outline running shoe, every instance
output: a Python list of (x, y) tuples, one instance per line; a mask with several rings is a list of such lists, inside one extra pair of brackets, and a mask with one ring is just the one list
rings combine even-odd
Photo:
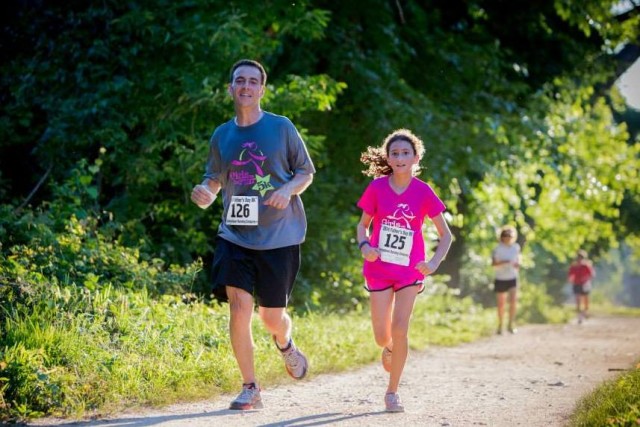
[(290, 339), (288, 346), (284, 349), (280, 349), (274, 336), (273, 338), (277, 348), (280, 350), (284, 360), (287, 372), (293, 379), (301, 379), (305, 377), (308, 369), (308, 361), (305, 355), (297, 348), (292, 339)]
[(517, 332), (517, 328), (514, 325), (510, 324), (509, 323), (508, 329), (509, 333), (514, 334), (518, 333)]
[(386, 412), (404, 412), (404, 407), (401, 402), (399, 395), (396, 393), (385, 393), (385, 404)]
[(384, 347), (382, 351), (381, 357), (382, 365), (383, 367), (386, 372), (390, 372), (391, 370), (392, 358), (392, 351), (390, 350), (386, 347)]
[(230, 405), (230, 409), (235, 410), (244, 410), (259, 409), (263, 408), (263, 404), (261, 399), (259, 387), (256, 384), (252, 383), (250, 384), (243, 384), (243, 388), (239, 395), (232, 401)]

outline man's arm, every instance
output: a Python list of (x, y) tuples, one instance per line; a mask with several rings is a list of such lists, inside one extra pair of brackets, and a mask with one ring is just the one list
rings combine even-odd
[(293, 179), (276, 190), (272, 192), (270, 196), (264, 201), (264, 204), (279, 209), (285, 209), (289, 204), (291, 196), (301, 194), (309, 187), (313, 180), (313, 174), (295, 174)]
[(221, 184), (217, 181), (207, 178), (200, 184), (195, 186), (194, 187), (191, 194), (191, 200), (199, 206), (205, 208), (212, 204), (221, 188)]

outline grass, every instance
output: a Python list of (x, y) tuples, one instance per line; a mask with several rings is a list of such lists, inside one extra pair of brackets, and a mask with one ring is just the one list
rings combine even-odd
[[(92, 291), (80, 288), (51, 286), (42, 289), (28, 305), (14, 304), (2, 326), (2, 345), (0, 355), (0, 420), (23, 420), (49, 415), (73, 418), (110, 413), (137, 406), (151, 406), (208, 398), (238, 390), (240, 375), (230, 346), (228, 330), (228, 308), (214, 303), (199, 301), (185, 303), (178, 297), (165, 297), (157, 301), (143, 291), (121, 291), (108, 286)], [(346, 314), (311, 312), (294, 317), (294, 334), (297, 344), (305, 350), (313, 367), (310, 376), (347, 370), (377, 360), (380, 355), (372, 336), (369, 313), (365, 310)], [(413, 349), (423, 349), (430, 345), (452, 345), (473, 340), (493, 331), (493, 310), (484, 310), (467, 299), (457, 298), (442, 285), (433, 294), (420, 296), (415, 308), (410, 334)], [(281, 359), (274, 349), (271, 338), (260, 322), (254, 319), (255, 363), (261, 383), (267, 386), (287, 381)]]
[(617, 377), (602, 384), (578, 402), (569, 422), (569, 427), (598, 426), (620, 426), (628, 427), (640, 425), (640, 360), (635, 368)]
[[(230, 346), (228, 330), (228, 307), (199, 300), (186, 302), (179, 297), (152, 298), (144, 291), (118, 290), (108, 286), (91, 291), (82, 288), (49, 286), (40, 290), (28, 304), (15, 304), (4, 314), (6, 321), (0, 326), (3, 340), (0, 349), (0, 421), (26, 420), (47, 415), (75, 418), (113, 413), (137, 406), (154, 406), (211, 398), (238, 390), (240, 374)], [(325, 373), (344, 371), (379, 360), (379, 351), (373, 339), (368, 308), (344, 314), (314, 311), (294, 316), (294, 336), (298, 345), (305, 350), (312, 366), (310, 377)], [(443, 285), (435, 285), (418, 298), (413, 314), (410, 331), (410, 344), (413, 350), (422, 350), (432, 345), (450, 346), (472, 341), (495, 331), (495, 308), (484, 309), (469, 298), (461, 298)], [(272, 339), (256, 318), (253, 324), (256, 373), (263, 386), (267, 387), (288, 381), (280, 356), (274, 349)], [(564, 321), (572, 310), (553, 306), (537, 291), (522, 294), (521, 322)]]
[[(640, 360), (635, 367), (611, 380), (607, 381), (600, 385), (590, 393), (579, 400), (569, 421), (568, 427), (606, 426), (627, 427), (640, 426)], [(640, 316), (640, 308), (624, 307), (601, 301), (591, 306), (590, 311), (597, 314), (624, 316)]]

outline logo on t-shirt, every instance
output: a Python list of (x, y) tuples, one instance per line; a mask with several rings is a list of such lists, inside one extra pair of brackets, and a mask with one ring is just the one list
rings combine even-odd
[(234, 166), (240, 166), (244, 169), (230, 172), (230, 178), (236, 185), (243, 186), (252, 185), (252, 189), (259, 192), (263, 197), (267, 191), (274, 189), (270, 182), (270, 174), (265, 175), (263, 168), (264, 163), (267, 159), (263, 152), (259, 149), (257, 143), (253, 141), (248, 141), (241, 145), (242, 149), (238, 159), (231, 162)]
[(383, 219), (382, 224), (399, 227), (407, 228), (411, 228), (410, 223), (415, 217), (408, 204), (404, 203), (399, 203), (393, 213), (394, 214), (388, 215), (386, 219)]

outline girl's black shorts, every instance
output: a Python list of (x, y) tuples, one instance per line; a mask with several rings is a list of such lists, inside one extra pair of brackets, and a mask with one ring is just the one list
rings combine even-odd
[(503, 280), (495, 279), (494, 284), (494, 291), (495, 293), (499, 293), (506, 292), (513, 288), (517, 287), (517, 279), (505, 280)]

